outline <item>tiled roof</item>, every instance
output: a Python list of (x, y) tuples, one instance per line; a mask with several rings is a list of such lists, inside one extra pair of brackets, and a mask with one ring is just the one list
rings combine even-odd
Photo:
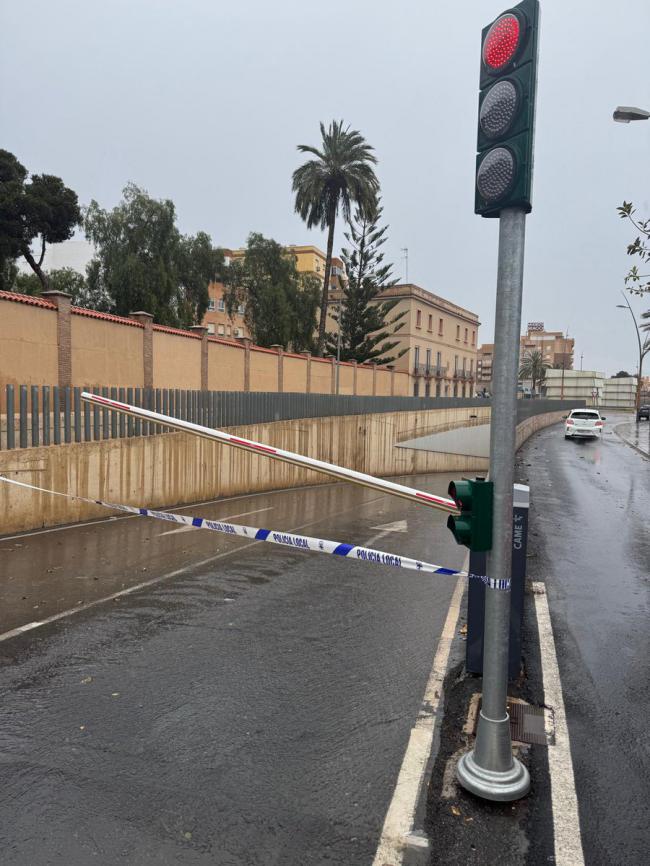
[(24, 294), (4, 291), (0, 291), (0, 299), (4, 299), (17, 302), (23, 303), (48, 309), (56, 309), (55, 305), (51, 302), (37, 296), (32, 296)]
[(201, 339), (200, 335), (184, 330), (176, 328), (160, 325), (153, 324), (153, 330), (177, 335), (179, 336), (192, 338), (197, 339)]
[(141, 328), (145, 327), (140, 323), (128, 318), (94, 310), (85, 308), (75, 307), (71, 307), (71, 312), (75, 314), (97, 319), (109, 321), (116, 323)]

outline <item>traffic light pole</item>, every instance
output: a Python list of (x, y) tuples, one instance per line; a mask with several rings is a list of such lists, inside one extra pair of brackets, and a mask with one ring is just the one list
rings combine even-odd
[[(487, 576), (500, 579), (509, 578), (511, 564), (514, 464), (516, 445), (517, 399), (526, 212), (521, 206), (502, 209), (500, 216), (490, 448), (490, 478), (493, 482), (493, 541), (487, 564)], [(486, 587), (482, 703), (474, 749), (463, 756), (458, 764), (457, 777), (463, 787), (482, 798), (497, 801), (511, 801), (526, 795), (530, 786), (529, 774), (523, 764), (513, 757), (507, 702), (510, 592)]]

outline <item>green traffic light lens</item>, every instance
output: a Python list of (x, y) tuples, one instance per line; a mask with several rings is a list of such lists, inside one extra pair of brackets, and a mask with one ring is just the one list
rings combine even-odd
[(509, 148), (501, 147), (495, 147), (485, 155), (478, 168), (476, 181), (478, 192), (487, 203), (497, 202), (508, 194), (513, 184), (516, 171), (516, 165), (515, 156)]
[(496, 139), (506, 134), (512, 125), (517, 115), (520, 101), (518, 88), (512, 80), (506, 79), (496, 83), (487, 93), (481, 105), (479, 116), (480, 127), (485, 136), (490, 139)]

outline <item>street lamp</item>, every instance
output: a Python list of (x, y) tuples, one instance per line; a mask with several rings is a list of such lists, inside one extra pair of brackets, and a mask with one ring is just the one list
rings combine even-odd
[(635, 400), (635, 409), (638, 411), (640, 403), (642, 368), (644, 356), (650, 351), (650, 337), (646, 338), (645, 342), (642, 342), (640, 329), (631, 306), (624, 291), (620, 291), (625, 301), (625, 305), (617, 304), (616, 308), (628, 309), (633, 320), (637, 337), (639, 352), (638, 372), (636, 393)]
[(625, 123), (629, 123), (630, 121), (647, 120), (650, 116), (650, 112), (639, 108), (628, 106), (618, 106), (613, 113), (613, 118), (616, 122)]

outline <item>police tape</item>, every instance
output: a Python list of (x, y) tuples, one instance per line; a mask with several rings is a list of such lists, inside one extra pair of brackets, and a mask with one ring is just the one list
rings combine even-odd
[(448, 568), (403, 556), (347, 543), (305, 536), (290, 532), (259, 528), (158, 510), (107, 502), (52, 490), (1, 476), (0, 481), (31, 490), (103, 507), (139, 516), (149, 517), (198, 529), (204, 529), (257, 541), (270, 543), (305, 551), (341, 556), (359, 561), (389, 566), (426, 573), (478, 579), (489, 588), (509, 591), (511, 587), (510, 580), (496, 579)]

